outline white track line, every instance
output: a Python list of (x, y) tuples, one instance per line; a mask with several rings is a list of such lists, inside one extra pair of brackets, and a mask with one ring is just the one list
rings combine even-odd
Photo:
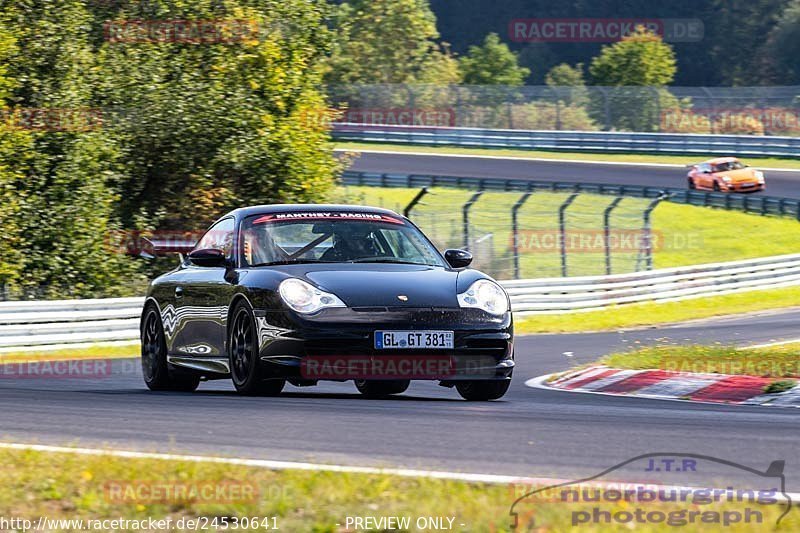
[(351, 466), (268, 460), (195, 455), (170, 454), (121, 450), (54, 446), (33, 444), (0, 442), (0, 448), (5, 449), (34, 451), (52, 453), (65, 453), (90, 456), (107, 456), (134, 459), (146, 459), (223, 464), (263, 468), (275, 470), (285, 470), (289, 469), (300, 470), (400, 476), (405, 477), (417, 477), (497, 484), (521, 483), (538, 484), (556, 484), (566, 481), (552, 478), (534, 478), (514, 476), (437, 471), (396, 468), (386, 468)]
[(779, 341), (761, 344), (743, 346), (736, 349), (740, 350), (744, 350), (765, 348), (784, 345), (798, 343), (800, 343), (800, 339), (793, 339), (789, 340)]
[[(221, 457), (155, 453), (120, 450), (67, 447), (18, 443), (8, 443), (0, 442), (0, 448), (51, 453), (66, 453), (91, 456), (109, 456), (134, 459), (147, 459), (224, 464), (265, 468), (276, 470), (293, 469), (313, 471), (324, 471), (350, 473), (390, 475), (405, 477), (417, 477), (497, 484), (507, 484), (514, 483), (546, 486), (572, 482), (571, 480), (554, 478), (543, 478), (480, 474), (407, 469), (361, 467), (252, 459), (230, 458)], [(601, 482), (593, 481), (589, 484), (601, 486), (607, 485), (616, 486), (626, 482), (615, 481)], [(655, 488), (675, 488), (671, 485), (659, 485), (647, 484)], [(789, 493), (793, 500), (800, 500), (800, 494)]]
[[(311, 471), (319, 471), (429, 478), (491, 484), (516, 484), (534, 487), (545, 487), (575, 482), (568, 479), (528, 477), (482, 474), (391, 468), (358, 467), (348, 466), (267, 460), (188, 455), (153, 453), (121, 450), (68, 447), (20, 443), (0, 442), (0, 448), (5, 449), (51, 453), (65, 453), (89, 456), (107, 456), (134, 459), (146, 459), (223, 464), (264, 468), (275, 470), (293, 469)], [(602, 481), (592, 480), (585, 485), (616, 488), (623, 484), (640, 484), (636, 482), (614, 481)], [(671, 485), (645, 484), (652, 489), (673, 489), (698, 488)], [(800, 501), (800, 493), (786, 493), (794, 502)], [(778, 495), (781, 500), (786, 499)]]
[[(335, 148), (334, 152), (364, 153), (371, 154), (396, 155), (404, 155), (438, 157), (457, 158), (473, 158), (493, 160), (514, 160), (559, 163), (575, 163), (591, 165), (600, 165), (623, 166), (646, 167), (677, 168), (688, 169), (687, 165), (678, 164), (660, 163), (612, 161), (583, 160), (543, 158), (516, 156), (501, 156), (477, 154), (469, 154), (426, 152), (382, 150), (377, 150), (354, 148)], [(757, 167), (758, 169), (773, 172), (800, 172), (800, 169), (773, 168), (765, 167)]]

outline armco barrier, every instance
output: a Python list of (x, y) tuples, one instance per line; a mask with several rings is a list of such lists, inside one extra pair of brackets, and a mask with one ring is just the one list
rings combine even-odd
[(800, 157), (800, 137), (757, 136), (749, 135), (727, 135), (565, 131), (497, 130), (477, 128), (371, 125), (344, 123), (334, 123), (332, 131), (333, 138), (338, 141), (373, 142), (420, 145), (447, 145), (464, 147), (509, 148), (568, 151), (633, 152), (675, 154), (712, 154), (746, 156)]
[(511, 297), (512, 309), (521, 314), (548, 314), (597, 310), (609, 306), (651, 301), (663, 302), (763, 289), (800, 285), (800, 253), (756, 259), (664, 269), (618, 275), (501, 281)]
[(139, 318), (144, 300), (143, 298), (113, 298), (105, 299), (42, 301), (16, 301), (0, 302), (0, 349), (21, 346), (40, 346), (89, 342), (127, 341), (137, 339), (139, 335)]
[(800, 220), (800, 199), (784, 198), (759, 195), (731, 194), (684, 189), (649, 186), (571, 182), (540, 181), (523, 179), (499, 178), (482, 178), (447, 176), (397, 174), (389, 173), (374, 173), (351, 171), (345, 171), (342, 176), (342, 181), (345, 185), (418, 188), (425, 187), (453, 187), (477, 190), (510, 191), (532, 191), (571, 192), (645, 198), (663, 198), (671, 202), (736, 210), (757, 214), (791, 216)]
[[(513, 311), (521, 315), (570, 313), (597, 310), (608, 306), (650, 301), (672, 301), (764, 289), (800, 285), (800, 254), (793, 254), (731, 262), (664, 269), (620, 275), (500, 281), (510, 295)], [(143, 298), (18, 302), (0, 303), (0, 348), (43, 346), (57, 344), (135, 340), (139, 335), (138, 327)]]

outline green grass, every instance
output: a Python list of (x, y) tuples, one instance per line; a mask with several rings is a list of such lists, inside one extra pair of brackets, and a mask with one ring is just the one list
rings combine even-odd
[(515, 320), (515, 330), (518, 334), (535, 333), (558, 333), (600, 331), (660, 325), (727, 315), (798, 306), (800, 302), (800, 287), (779, 288), (673, 302), (634, 304), (609, 308), (605, 310), (571, 314), (518, 316)]
[(767, 394), (775, 394), (785, 392), (793, 388), (797, 385), (797, 382), (793, 380), (776, 380), (769, 384), (763, 391)]
[[(354, 151), (363, 150), (380, 150), (402, 152), (421, 152), (435, 154), (486, 155), (504, 157), (539, 158), (566, 160), (587, 160), (616, 162), (657, 163), (687, 165), (726, 154), (690, 155), (672, 155), (628, 153), (586, 152), (581, 153), (549, 151), (481, 148), (463, 148), (451, 146), (416, 146), (382, 143), (370, 143), (338, 142), (333, 145), (338, 149)], [(800, 169), (800, 160), (768, 157), (761, 158), (749, 157), (745, 161), (755, 167), (774, 168)]]
[(27, 351), (0, 353), (0, 364), (34, 361), (55, 361), (85, 359), (98, 359), (135, 357), (140, 355), (139, 343), (130, 345), (104, 345), (100, 344), (88, 347), (53, 350), (44, 350), (33, 348)]
[[(0, 517), (16, 517), (35, 520), (42, 516), (52, 519), (118, 519), (139, 520), (171, 518), (173, 526), (180, 518), (209, 517), (275, 517), (280, 531), (336, 532), (345, 530), (346, 517), (408, 516), (412, 518), (411, 531), (417, 531), (412, 521), (421, 516), (454, 517), (454, 531), (479, 532), (509, 532), (509, 508), (516, 498), (527, 493), (532, 487), (517, 484), (508, 486), (392, 476), (286, 470), (278, 471), (242, 466), (147, 459), (130, 459), (0, 449)], [(156, 503), (146, 500), (109, 498), (110, 490), (130, 485), (149, 488), (150, 484), (188, 486), (239, 486), (247, 496), (232, 502), (205, 500), (196, 501), (175, 499)], [(571, 504), (525, 501), (518, 509), (523, 517), (535, 516), (541, 531), (564, 531), (570, 528), (571, 512), (594, 508), (597, 504)], [(615, 511), (641, 506), (647, 511), (676, 509), (664, 503), (639, 504), (622, 502), (600, 507)], [(762, 531), (765, 524), (735, 524), (730, 527), (705, 526), (702, 531)], [(781, 505), (751, 506), (763, 513), (765, 523), (772, 525), (785, 508)], [(597, 524), (581, 526), (582, 532), (629, 531), (629, 528)], [(795, 511), (782, 521), (781, 530), (789, 532), (800, 525)], [(646, 525), (635, 529), (642, 532), (674, 531), (674, 527)], [(704, 511), (718, 511), (737, 508), (734, 504), (702, 505)], [(57, 532), (66, 528), (53, 527)]]
[[(734, 211), (663, 202), (653, 211), (654, 268), (663, 268), (794, 253), (800, 250), (800, 227), (795, 219), (750, 214)], [(521, 193), (487, 192), (471, 207), (471, 236), (485, 239), (472, 247), (476, 257), (475, 266), (500, 279), (515, 278), (511, 250), (511, 209)], [(522, 278), (561, 276), (560, 254), (557, 246), (542, 248), (543, 236), (554, 237), (558, 235), (558, 208), (570, 195), (563, 193), (535, 192), (518, 213), (522, 248), (520, 263)], [(471, 197), (473, 191), (451, 188), (432, 188), (420, 205), (412, 211), (411, 217), (440, 248), (463, 247), (461, 206)], [(614, 197), (582, 194), (569, 207), (566, 218), (567, 230), (583, 232), (598, 239), (588, 252), (576, 251), (568, 254), (568, 275), (573, 276), (606, 274), (602, 244), (602, 212)], [(337, 201), (385, 207), (401, 212), (417, 193), (418, 189), (346, 186), (339, 188), (333, 197)], [(650, 201), (636, 198), (625, 198), (613, 213), (610, 221), (613, 228), (640, 237), (642, 213)], [(630, 272), (637, 269), (638, 247), (629, 247), (611, 254), (613, 273)]]
[[(796, 253), (800, 250), (800, 227), (795, 219), (750, 214), (734, 211), (663, 202), (654, 210), (652, 220), (655, 241), (654, 268), (665, 268)], [(518, 333), (596, 331), (669, 323), (709, 317), (800, 305), (800, 288), (787, 288), (695, 299), (678, 302), (633, 304), (594, 312), (520, 317), (517, 322)], [(511, 206), (519, 197), (518, 193), (487, 192), (472, 206), (471, 229), (473, 235), (492, 237), (472, 247), (476, 257), (474, 266), (500, 279), (514, 278), (510, 241), (511, 230), (510, 217)], [(412, 214), (412, 218), (432, 239), (440, 249), (463, 246), (461, 207), (473, 193), (467, 190), (434, 187)], [(569, 195), (560, 193), (536, 192), (526, 203), (519, 215), (521, 231), (540, 230), (550, 234), (557, 232), (557, 208)], [(417, 192), (417, 188), (339, 187), (336, 201), (386, 207), (401, 212)], [(602, 211), (611, 198), (586, 194), (578, 197), (568, 211), (568, 228), (599, 231)], [(560, 255), (557, 250), (533, 253), (530, 247), (520, 256), (521, 278), (556, 277), (561, 275)], [(598, 249), (587, 253), (571, 253), (568, 257), (568, 275), (605, 275), (604, 253)], [(613, 227), (638, 231), (641, 226), (641, 214), (648, 201), (627, 197), (615, 211), (611, 221)], [(612, 256), (613, 273), (636, 271), (637, 253), (615, 252)]]
[(785, 345), (750, 349), (744, 349), (721, 344), (709, 345), (682, 345), (664, 344), (611, 354), (602, 358), (599, 362), (612, 368), (635, 369), (660, 369), (673, 371), (755, 376), (779, 379), (771, 384), (774, 393), (793, 387), (796, 382), (784, 378), (800, 378), (800, 344), (793, 343)]

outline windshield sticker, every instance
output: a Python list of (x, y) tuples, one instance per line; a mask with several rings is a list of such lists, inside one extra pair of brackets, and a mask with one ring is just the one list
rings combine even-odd
[(298, 220), (358, 220), (370, 222), (383, 222), (402, 225), (405, 223), (400, 219), (395, 217), (373, 213), (343, 212), (290, 212), (286, 213), (278, 213), (265, 215), (254, 220), (252, 224), (256, 224)]

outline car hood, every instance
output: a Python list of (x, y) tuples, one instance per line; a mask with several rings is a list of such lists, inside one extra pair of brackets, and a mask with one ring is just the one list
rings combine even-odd
[(755, 178), (754, 170), (751, 168), (744, 168), (737, 170), (723, 172), (719, 174), (722, 176), (728, 176), (732, 182), (736, 183), (741, 182), (749, 182), (754, 180)]
[[(304, 272), (303, 277), (323, 290), (334, 293), (350, 307), (458, 307), (457, 294), (458, 272), (438, 267), (431, 267), (419, 265), (377, 264), (360, 264), (346, 265), (338, 264), (335, 269), (329, 266), (315, 265)], [(399, 296), (406, 296), (407, 300), (402, 300)]]

